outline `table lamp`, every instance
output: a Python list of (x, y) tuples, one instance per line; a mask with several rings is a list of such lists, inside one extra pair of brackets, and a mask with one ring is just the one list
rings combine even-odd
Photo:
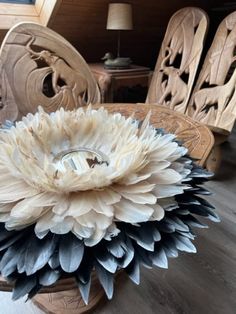
[(132, 30), (133, 28), (132, 15), (132, 8), (131, 4), (127, 3), (110, 3), (109, 6), (108, 11), (107, 24), (106, 29), (109, 30), (114, 30), (118, 31), (117, 50), (117, 57), (115, 60), (110, 53), (106, 53), (106, 54), (102, 60), (106, 60), (104, 64), (106, 66), (104, 67), (113, 68), (126, 68), (130, 66), (131, 60), (130, 58), (121, 58), (120, 55), (120, 31), (125, 30)]

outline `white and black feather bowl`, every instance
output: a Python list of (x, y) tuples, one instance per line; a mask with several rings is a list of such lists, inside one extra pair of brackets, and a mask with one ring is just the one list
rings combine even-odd
[(15, 124), (5, 123), (0, 132), (0, 167), (2, 178), (0, 185), (0, 274), (6, 281), (0, 281), (1, 290), (13, 290), (13, 300), (28, 295), (28, 299), (41, 292), (55, 292), (78, 287), (84, 301), (88, 304), (91, 279), (96, 274), (108, 298), (112, 299), (114, 274), (123, 269), (134, 283), (140, 284), (140, 266), (168, 268), (168, 257), (177, 257), (179, 251), (196, 253), (196, 249), (192, 242), (195, 237), (193, 227), (203, 228), (208, 227), (195, 217), (199, 216), (214, 221), (220, 221), (213, 207), (204, 197), (210, 193), (202, 186), (211, 174), (193, 162), (186, 149), (177, 142), (174, 135), (168, 134), (149, 124), (150, 112), (141, 122), (131, 118), (125, 118), (119, 113), (111, 114), (102, 108), (97, 111), (90, 107), (69, 112), (62, 110), (47, 115), (41, 108), (35, 115), (29, 115)]

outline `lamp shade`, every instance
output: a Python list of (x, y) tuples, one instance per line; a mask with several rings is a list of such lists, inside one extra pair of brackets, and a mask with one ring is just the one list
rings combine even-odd
[(107, 23), (107, 29), (110, 30), (132, 30), (133, 28), (132, 15), (132, 8), (131, 4), (125, 3), (113, 3), (109, 4)]

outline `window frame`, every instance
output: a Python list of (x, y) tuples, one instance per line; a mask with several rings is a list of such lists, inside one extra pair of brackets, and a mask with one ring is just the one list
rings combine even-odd
[[(0, 3), (4, 3), (15, 4), (24, 4), (33, 5), (35, 4), (35, 0), (23, 0), (24, 2), (22, 3), (16, 0), (0, 0)], [(33, 3), (31, 2), (34, 1)]]
[(62, 1), (63, 0), (49, 0), (51, 1), (43, 0), (36, 0), (35, 3), (31, 5), (27, 4), (20, 4), (0, 3), (0, 29), (9, 29), (14, 25), (19, 22), (28, 21), (36, 22), (41, 24), (45, 26), (48, 26), (57, 9), (58, 9)]

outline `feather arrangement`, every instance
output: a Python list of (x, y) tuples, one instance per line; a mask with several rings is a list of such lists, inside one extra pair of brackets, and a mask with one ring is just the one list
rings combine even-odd
[(193, 227), (203, 228), (208, 227), (195, 217), (202, 216), (213, 221), (220, 221), (212, 206), (202, 196), (210, 194), (202, 185), (210, 175), (187, 156), (187, 150), (176, 142), (174, 135), (166, 134), (150, 125), (148, 116), (141, 124), (131, 118), (127, 119), (119, 114), (109, 114), (105, 109), (94, 110), (90, 107), (70, 111), (60, 110), (50, 114), (45, 113), (40, 107), (35, 115), (29, 114), (14, 125), (7, 122), (0, 132), (0, 273), (5, 279), (14, 283), (13, 300), (26, 295), (31, 298), (44, 287), (54, 284), (61, 278), (74, 275), (84, 301), (88, 303), (91, 280), (91, 274), (94, 270), (109, 299), (113, 296), (113, 276), (119, 270), (123, 268), (134, 283), (139, 284), (139, 271), (140, 265), (150, 268), (154, 265), (163, 268), (168, 268), (168, 257), (177, 257), (179, 251), (195, 252)]

